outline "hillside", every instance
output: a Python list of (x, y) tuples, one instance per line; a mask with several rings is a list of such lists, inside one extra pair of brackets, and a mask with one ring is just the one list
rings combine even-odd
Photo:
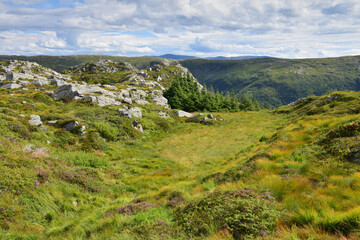
[(0, 239), (331, 239), (360, 239), (360, 233), (360, 174), (359, 138), (360, 94), (356, 92), (335, 92), (319, 97), (312, 96), (272, 111), (265, 110), (234, 113), (194, 113), (197, 117), (179, 117), (178, 112), (158, 103), (153, 96), (162, 91), (160, 87), (147, 83), (156, 81), (158, 74), (168, 74), (170, 79), (176, 71), (185, 73), (181, 67), (164, 63), (141, 71), (127, 62), (102, 61), (75, 66), (64, 76), (30, 62), (1, 62), (6, 74), (0, 90)]
[(280, 106), (294, 101), (299, 98), (305, 97), (312, 94), (321, 95), (327, 92), (337, 90), (349, 90), (360, 91), (360, 56), (349, 56), (349, 57), (315, 59), (290, 59), (262, 58), (242, 60), (216, 60), (194, 59), (181, 61), (182, 65), (189, 69), (201, 84), (205, 84), (208, 87), (212, 86), (220, 91), (233, 91), (239, 96), (249, 94), (255, 97), (259, 101), (274, 107)]
[[(125, 61), (131, 64), (140, 69), (144, 69), (149, 68), (151, 64), (162, 62), (165, 60), (157, 57), (126, 57), (120, 56), (98, 55), (79, 55), (57, 56), (40, 55), (36, 56), (26, 56), (4, 55), (0, 55), (0, 61), (16, 60), (23, 61), (35, 62), (43, 66), (54, 70), (58, 72), (62, 72), (74, 66), (86, 63), (95, 62), (106, 59), (114, 61)], [(172, 62), (172, 59), (167, 61)]]

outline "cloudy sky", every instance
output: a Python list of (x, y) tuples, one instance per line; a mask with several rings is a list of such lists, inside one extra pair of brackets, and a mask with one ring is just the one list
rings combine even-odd
[(342, 0), (174, 0), (0, 0), (0, 54), (35, 55), (41, 54), (54, 55), (85, 54), (100, 54), (134, 56), (159, 55), (167, 53), (201, 56), (226, 56), (261, 55), (290, 58), (326, 57), (350, 55), (360, 55), (360, 0)]

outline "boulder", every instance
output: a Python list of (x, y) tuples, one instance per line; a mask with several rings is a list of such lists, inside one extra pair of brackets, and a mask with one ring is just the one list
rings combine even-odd
[(78, 125), (79, 125), (79, 122), (77, 121), (72, 121), (68, 123), (67, 123), (64, 128), (66, 129), (64, 130), (71, 131)]
[(214, 118), (213, 114), (209, 113), (207, 116), (208, 119), (214, 119)]
[(135, 117), (140, 118), (142, 118), (142, 112), (140, 108), (138, 107), (129, 108), (125, 107), (126, 108), (120, 109), (118, 110), (121, 117), (122, 116), (129, 118)]
[(7, 83), (9, 84), (5, 84), (1, 86), (1, 88), (10, 89), (14, 89), (22, 87), (21, 86), (21, 85), (14, 83)]
[(18, 81), (18, 85), (19, 83), (22, 87), (30, 85), (30, 82), (28, 81), (27, 81), (22, 80)]
[(86, 95), (95, 94), (99, 94), (111, 96), (114, 96), (114, 94), (98, 86), (92, 85), (86, 85), (72, 84), (68, 84), (60, 87), (54, 91), (53, 96), (54, 99), (70, 98), (74, 98), (76, 96), (83, 97)]
[(29, 121), (28, 121), (30, 125), (35, 126), (41, 126), (42, 124), (41, 117), (38, 115), (30, 115), (30, 117)]
[(112, 98), (107, 97), (103, 96), (96, 96), (97, 100), (98, 106), (103, 107), (101, 106), (113, 105), (117, 105), (117, 106), (121, 105), (121, 103)]
[(152, 99), (156, 105), (163, 106), (167, 108), (168, 106), (168, 101), (165, 97), (161, 96), (154, 96)]
[(31, 82), (33, 84), (37, 86), (39, 86), (48, 85), (49, 83), (49, 81), (47, 80), (35, 80)]
[(64, 80), (51, 80), (50, 84), (52, 85), (59, 86), (59, 87), (65, 85), (69, 83)]
[(183, 117), (190, 118), (194, 116), (194, 115), (185, 111), (181, 110), (178, 110), (174, 112), (178, 117)]

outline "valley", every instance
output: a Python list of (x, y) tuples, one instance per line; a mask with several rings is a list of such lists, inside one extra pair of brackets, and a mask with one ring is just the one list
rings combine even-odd
[(359, 154), (360, 120), (360, 93), (351, 91), (336, 91), (320, 96), (310, 96), (272, 110), (249, 111), (245, 109), (235, 113), (225, 109), (218, 112), (194, 112), (185, 118), (176, 110), (169, 107), (162, 94), (177, 75), (186, 75), (188, 71), (176, 62), (160, 62), (152, 59), (139, 65), (127, 62), (100, 61), (83, 64), (61, 74), (27, 62), (2, 62), (4, 76), (0, 96), (0, 239), (290, 239), (359, 239), (360, 217), (360, 159)]

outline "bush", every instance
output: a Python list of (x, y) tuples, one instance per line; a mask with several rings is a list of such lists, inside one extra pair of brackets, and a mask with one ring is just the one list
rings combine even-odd
[(232, 191), (222, 192), (218, 191), (207, 194), (203, 197), (190, 203), (183, 208), (179, 208), (175, 213), (175, 218), (177, 222), (185, 231), (190, 236), (205, 236), (220, 230), (227, 230), (233, 235), (234, 239), (252, 239), (256, 236), (262, 235), (266, 235), (274, 229), (279, 213), (274, 207), (272, 197), (266, 193), (261, 193), (249, 188)]

